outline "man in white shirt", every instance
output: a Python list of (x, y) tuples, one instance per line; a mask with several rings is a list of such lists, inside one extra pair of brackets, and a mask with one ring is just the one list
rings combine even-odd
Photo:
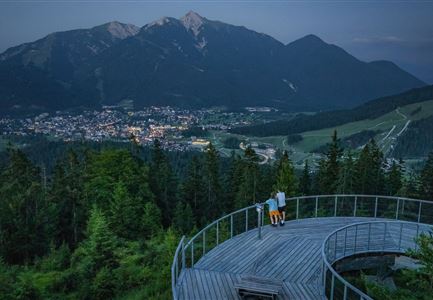
[(278, 210), (281, 216), (280, 221), (280, 225), (284, 225), (285, 219), (286, 200), (286, 197), (284, 192), (280, 191), (279, 190), (277, 194)]

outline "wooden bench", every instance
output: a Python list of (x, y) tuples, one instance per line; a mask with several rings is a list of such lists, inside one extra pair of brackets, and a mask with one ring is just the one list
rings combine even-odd
[(279, 294), (281, 294), (283, 281), (279, 280), (268, 278), (249, 275), (241, 277), (241, 281), (234, 286), (237, 292), (241, 299), (269, 299), (276, 300)]

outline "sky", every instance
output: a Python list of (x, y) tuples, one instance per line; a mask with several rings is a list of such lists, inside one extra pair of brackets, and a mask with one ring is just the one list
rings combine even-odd
[(326, 42), (338, 45), (353, 55), (364, 61), (381, 60), (390, 60), (427, 83), (433, 84), (433, 0), (422, 1), (418, 0), (401, 1), (391, 0), (316, 0), (310, 1), (294, 0), (193, 0), (187, 1), (147, 0), (113, 0), (109, 1), (95, 0), (0, 0), (0, 53), (12, 46), (38, 39), (52, 32), (91, 27), (115, 20), (142, 26), (163, 16), (180, 17), (192, 10), (207, 18), (237, 25), (242, 25), (250, 29), (270, 35), (285, 44), (309, 34), (315, 34)]

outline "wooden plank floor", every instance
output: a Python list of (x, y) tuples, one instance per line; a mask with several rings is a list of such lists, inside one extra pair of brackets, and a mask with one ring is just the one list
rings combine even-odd
[[(263, 227), (263, 240), (257, 239), (257, 229), (239, 235), (226, 241), (209, 252), (197, 262), (193, 269), (187, 269), (182, 272), (178, 285), (179, 299), (238, 299), (233, 285), (240, 281), (242, 275), (251, 275), (283, 280), (283, 293), (279, 299), (326, 299), (323, 293), (321, 285), (321, 246), (327, 235), (336, 229), (354, 223), (375, 220), (371, 218), (336, 217), (338, 218), (317, 218), (298, 220), (286, 222), (285, 226), (275, 228), (270, 226)], [(393, 243), (392, 238), (388, 238), (387, 243)], [(342, 251), (338, 245), (336, 251)], [(380, 240), (378, 236), (372, 240)]]

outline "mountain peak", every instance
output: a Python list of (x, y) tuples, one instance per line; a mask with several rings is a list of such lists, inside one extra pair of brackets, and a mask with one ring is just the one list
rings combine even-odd
[(128, 37), (136, 35), (139, 31), (140, 30), (137, 26), (130, 24), (125, 24), (115, 21), (111, 21), (113, 22), (107, 23), (107, 30), (113, 37), (121, 39), (124, 39)]
[(165, 16), (161, 18), (148, 24), (143, 27), (148, 28), (155, 26), (162, 26), (169, 23), (178, 22), (178, 20), (171, 17), (167, 17)]
[(202, 26), (206, 21), (206, 19), (197, 13), (193, 11), (189, 11), (186, 15), (181, 18), (180, 20), (186, 29), (191, 31), (195, 34), (193, 35), (198, 35)]
[(322, 39), (317, 36), (313, 34), (309, 34), (293, 42), (298, 42), (307, 43), (313, 45), (326, 44)]

